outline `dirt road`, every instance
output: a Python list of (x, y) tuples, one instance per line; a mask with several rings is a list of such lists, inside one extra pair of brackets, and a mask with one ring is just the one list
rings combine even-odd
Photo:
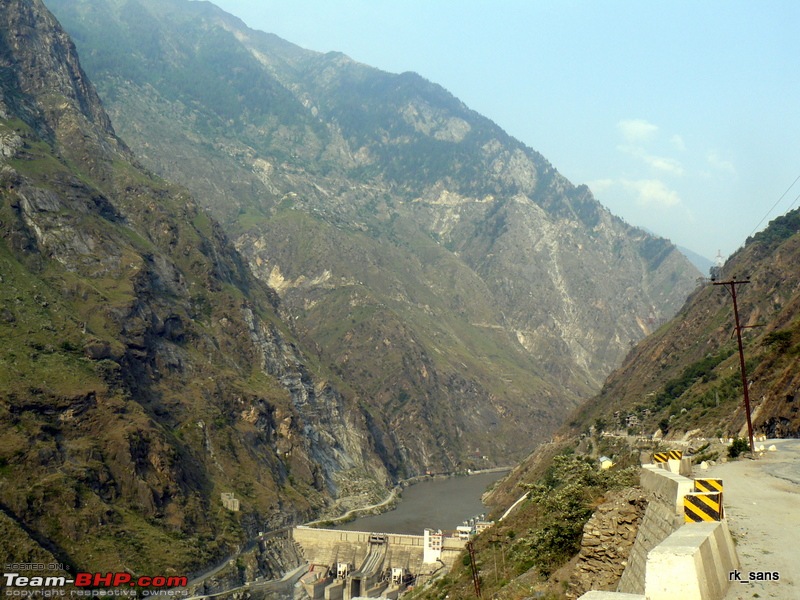
[[(777, 452), (766, 452), (757, 460), (743, 459), (714, 466), (707, 471), (695, 470), (695, 476), (706, 475), (723, 479), (725, 511), (741, 563), (738, 575), (742, 582), (733, 582), (725, 600), (740, 600), (756, 598), (771, 598), (783, 600), (800, 600), (800, 440), (768, 440), (764, 446), (776, 445)], [(751, 577), (773, 580), (751, 581)], [(780, 578), (775, 581), (775, 573)]]

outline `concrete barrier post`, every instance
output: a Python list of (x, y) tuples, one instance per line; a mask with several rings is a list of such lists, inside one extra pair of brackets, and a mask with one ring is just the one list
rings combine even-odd
[(721, 579), (721, 584), (725, 589), (730, 582), (730, 574), (740, 566), (734, 543), (728, 527), (727, 521), (723, 519), (720, 523), (720, 526), (713, 529), (713, 540), (718, 551), (719, 561), (717, 568), (718, 575)]
[(683, 515), (683, 497), (694, 490), (694, 484), (693, 480), (665, 470), (660, 469), (655, 465), (644, 465), (640, 479), (642, 487), (658, 499), (673, 507), (676, 515)]
[(719, 600), (723, 598), (730, 584), (728, 574), (738, 567), (738, 561), (726, 522), (703, 522), (683, 527), (676, 531), (648, 554), (645, 582), (645, 595), (650, 600)]
[(693, 492), (686, 495), (683, 500), (685, 521), (688, 523), (693, 523), (705, 521), (720, 521), (722, 517), (722, 500), (720, 492)]
[(709, 478), (695, 478), (695, 490), (698, 492), (716, 492), (723, 493), (723, 480), (719, 478)]
[(695, 492), (719, 492), (720, 513), (720, 517), (724, 518), (723, 482), (721, 478), (704, 478), (695, 478)]

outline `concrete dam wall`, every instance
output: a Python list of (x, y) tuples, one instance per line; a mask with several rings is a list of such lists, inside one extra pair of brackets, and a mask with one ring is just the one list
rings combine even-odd
[(435, 560), (431, 556), (430, 547), (426, 553), (426, 544), (431, 546), (431, 540), (425, 536), (352, 531), (314, 528), (299, 526), (292, 529), (292, 538), (301, 549), (311, 569), (302, 582), (310, 599), (347, 600), (360, 596), (396, 598), (409, 583), (420, 584), (441, 569), (449, 569), (458, 557), (466, 542), (454, 537), (439, 537)]

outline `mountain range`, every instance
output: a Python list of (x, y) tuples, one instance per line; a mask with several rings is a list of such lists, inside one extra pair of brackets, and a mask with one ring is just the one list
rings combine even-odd
[[(633, 348), (620, 367), (609, 376), (600, 393), (573, 413), (551, 442), (542, 444), (489, 494), (488, 501), (501, 516), (512, 504), (519, 507), (474, 543), (476, 556), (492, 557), (497, 545), (504, 544), (502, 563), (485, 559), (484, 595), (512, 595), (521, 589), (553, 598), (576, 598), (589, 589), (615, 590), (626, 558), (620, 526), (630, 522), (616, 511), (642, 509), (648, 501), (638, 484), (640, 462), (646, 462), (655, 450), (680, 450), (691, 457), (699, 474), (704, 463), (732, 460), (738, 448), (747, 447), (749, 436), (737, 339), (732, 288), (735, 292), (754, 434), (771, 438), (800, 436), (800, 420), (798, 402), (800, 359), (800, 210), (794, 209), (770, 223), (766, 229), (754, 235), (689, 298), (677, 315)], [(446, 583), (420, 593), (419, 598), (467, 597), (474, 587), (469, 567), (451, 570)], [(602, 518), (609, 518), (614, 541), (598, 543), (596, 536)], [(614, 465), (606, 471), (597, 468), (600, 457), (610, 457)], [(738, 515), (735, 525), (744, 529), (750, 525)], [(517, 502), (525, 492), (536, 499)], [(591, 554), (589, 569), (581, 558)], [(756, 448), (772, 445), (756, 440)], [(609, 554), (609, 546), (623, 554)]]
[[(66, 31), (40, 0), (8, 0), (0, 8), (0, 429), (0, 524), (9, 561), (56, 562), (85, 569), (146, 571), (164, 567), (164, 549), (169, 548), (169, 569), (188, 572), (214, 561), (260, 529), (287, 524), (383, 490), (406, 476), (504, 464), (522, 457), (550, 434), (644, 335), (673, 314), (696, 285), (697, 272), (669, 242), (629, 226), (600, 206), (585, 186), (574, 186), (541, 156), (431, 82), (411, 73), (389, 75), (338, 54), (316, 54), (252, 29), (208, 3), (177, 0), (47, 1)], [(223, 493), (240, 500), (239, 512), (226, 511)]]
[[(390, 479), (373, 445), (366, 420), (320, 373), (324, 370), (302, 353), (279, 313), (277, 293), (256, 279), (219, 225), (194, 203), (186, 191), (145, 171), (115, 132), (65, 33), (41, 2), (6, 1), (0, 11), (0, 157), (0, 295), (0, 516), (5, 564), (24, 562), (142, 571), (163, 568), (166, 548), (171, 568), (189, 572), (219, 558), (264, 525), (277, 526), (316, 514), (340, 494), (336, 478), (346, 472), (382, 488)], [(222, 494), (233, 493), (242, 505), (238, 515), (223, 509)], [(307, 415), (313, 413), (317, 430), (308, 432)]]
[(458, 468), (467, 456), (487, 456), (493, 464), (524, 455), (582, 399), (589, 397), (635, 342), (675, 312), (696, 283), (697, 272), (670, 243), (624, 224), (595, 201), (587, 187), (573, 185), (542, 157), (436, 85), (413, 73), (394, 75), (355, 62), (340, 53), (318, 54), (249, 27), (208, 3), (179, 1), (52, 1), (48, 3), (76, 41), (85, 66), (120, 133), (147, 168), (190, 189), (194, 199), (217, 219), (257, 276), (277, 291), (286, 320), (303, 343), (347, 385), (348, 397), (357, 398), (380, 437), (384, 460), (395, 475)]

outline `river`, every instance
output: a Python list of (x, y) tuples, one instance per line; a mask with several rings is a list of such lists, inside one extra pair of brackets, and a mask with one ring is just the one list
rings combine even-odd
[(366, 516), (336, 527), (343, 530), (422, 535), (424, 528), (451, 530), (462, 524), (463, 521), (487, 511), (481, 502), (481, 497), (488, 487), (508, 473), (504, 471), (429, 480), (412, 485), (403, 491), (400, 502), (394, 510), (375, 516)]

